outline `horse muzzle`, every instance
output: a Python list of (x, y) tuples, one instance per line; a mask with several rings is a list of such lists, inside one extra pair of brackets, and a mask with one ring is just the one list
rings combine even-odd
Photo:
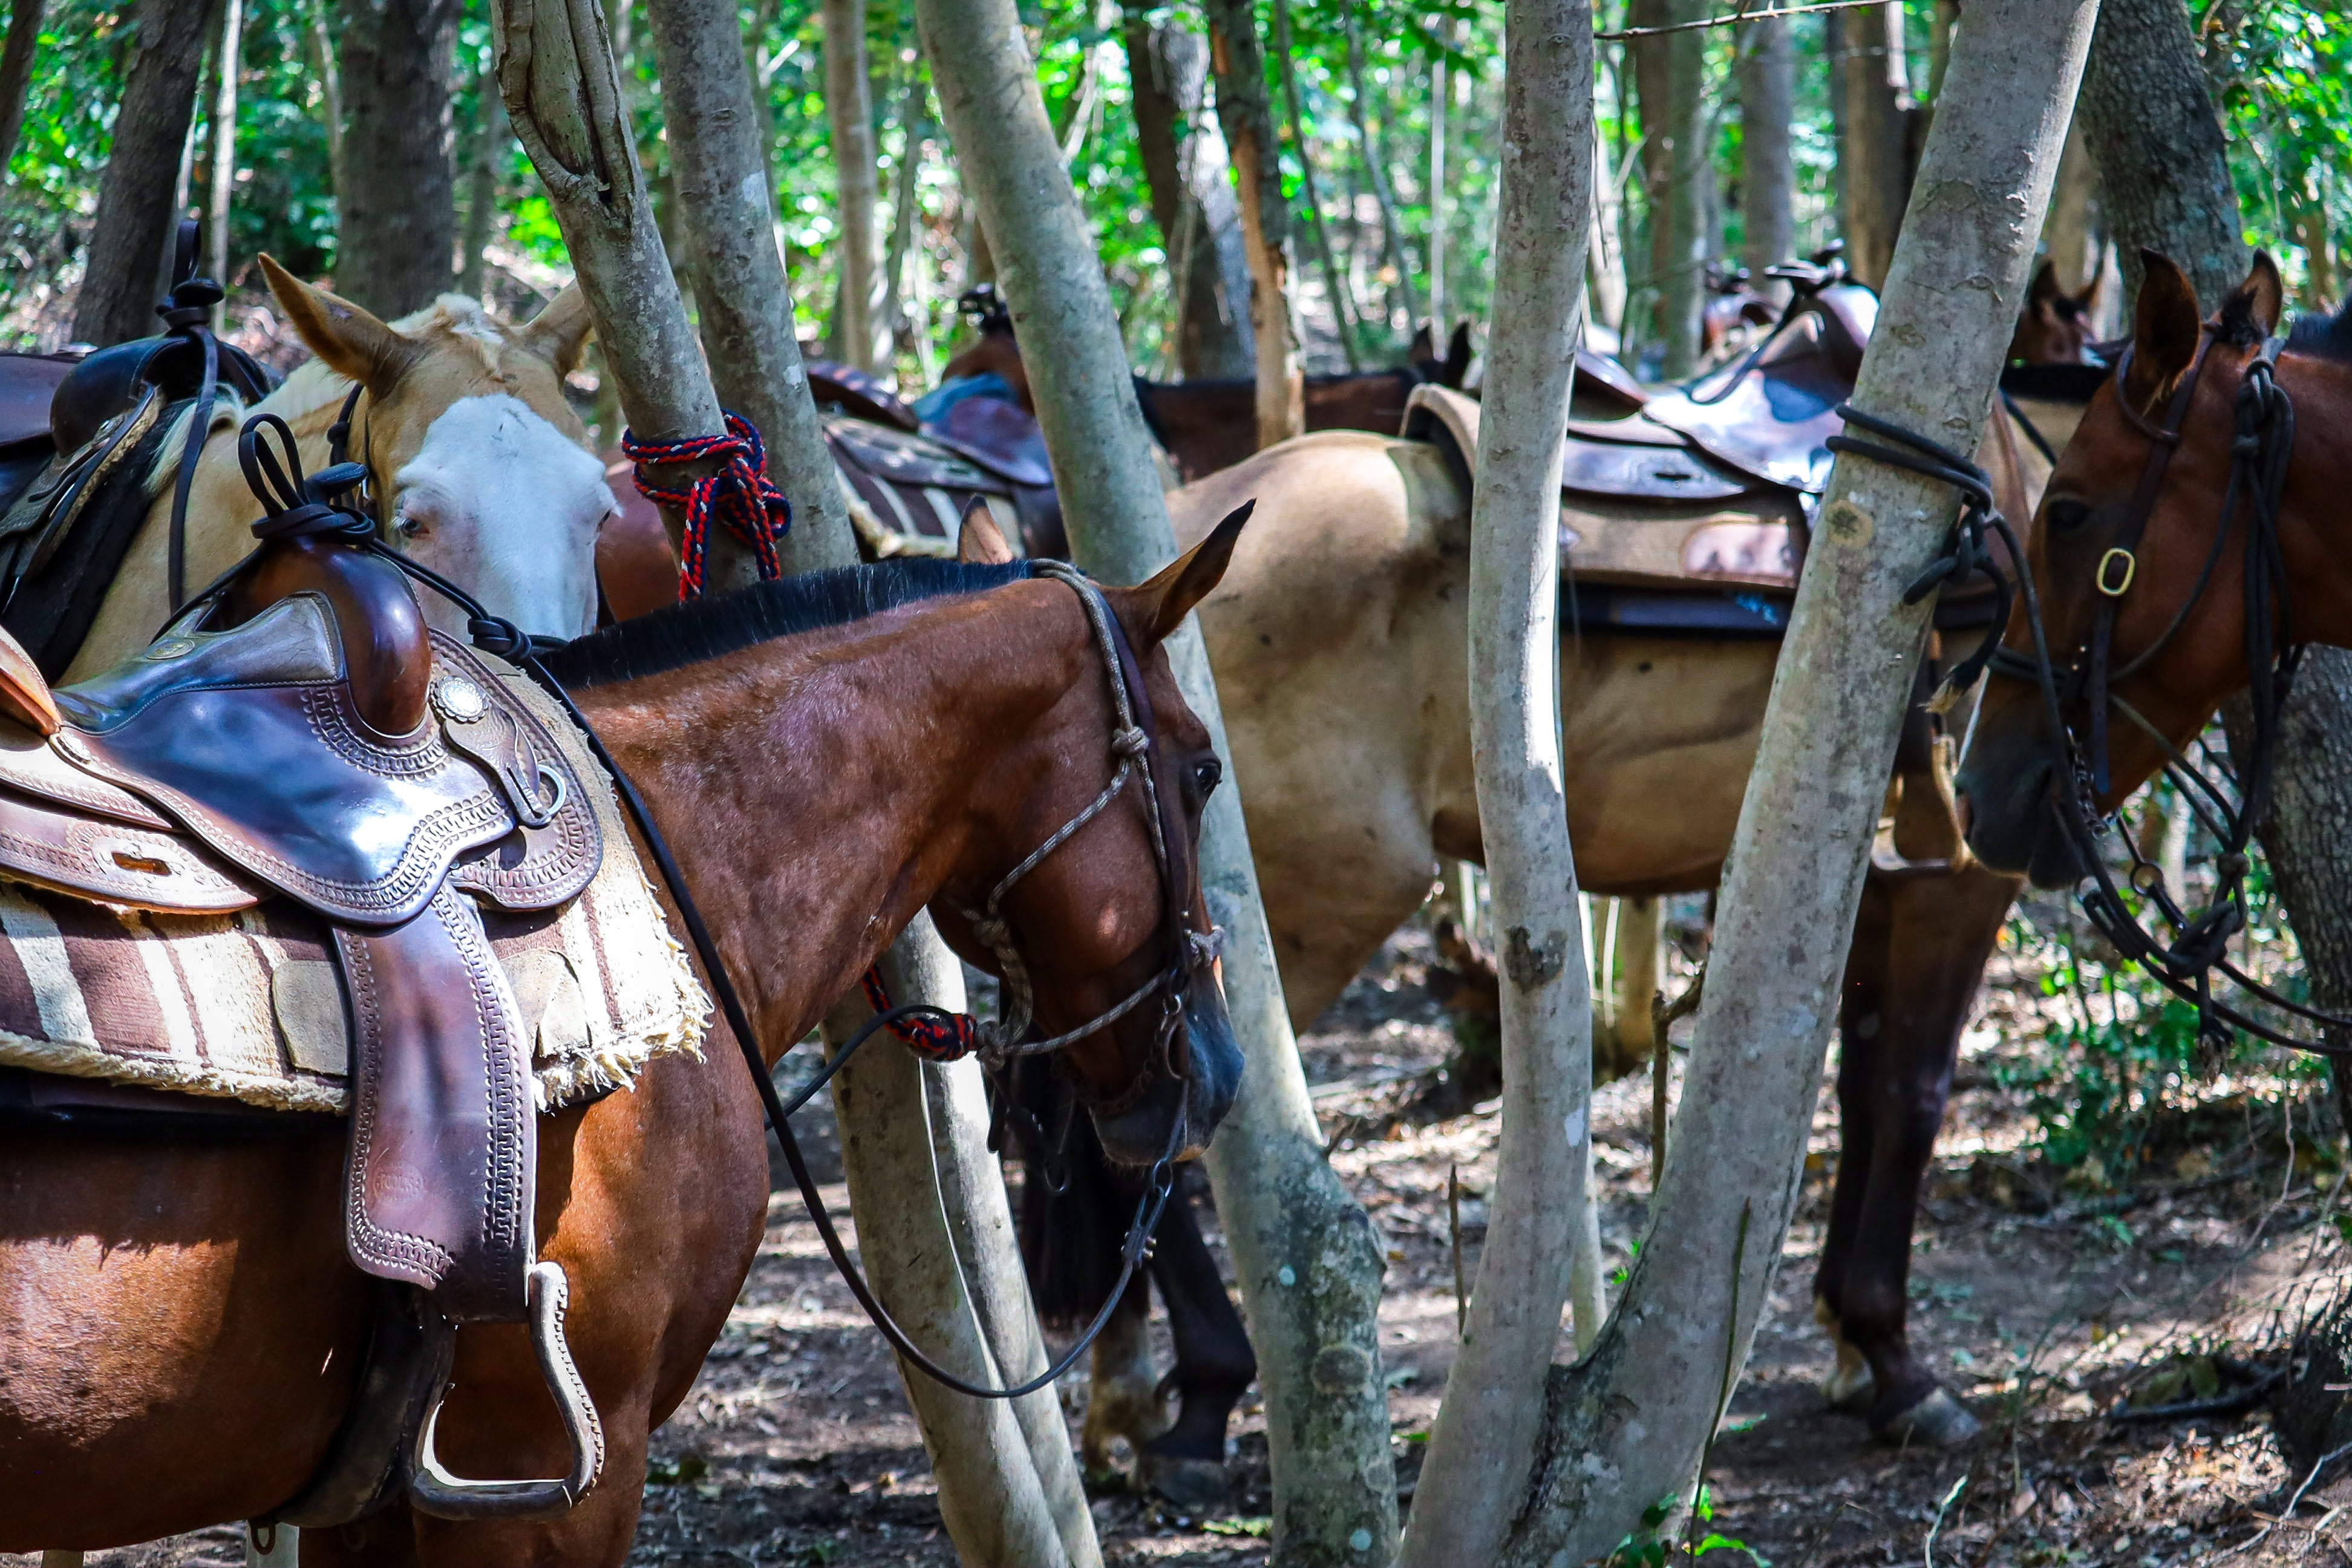
[(1151, 1086), (1135, 1103), (1111, 1114), (1096, 1114), (1096, 1130), (1107, 1152), (1118, 1163), (1150, 1167), (1173, 1146), (1178, 1162), (1199, 1158), (1238, 1096), (1244, 1060), (1214, 970), (1195, 970), (1181, 1012), (1182, 1037), (1170, 1056), (1185, 1066), (1181, 1074), (1158, 1068)]

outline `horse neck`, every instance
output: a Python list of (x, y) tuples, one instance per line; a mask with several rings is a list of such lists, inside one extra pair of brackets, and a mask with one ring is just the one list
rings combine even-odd
[(965, 602), (817, 633), (784, 637), (673, 674), (580, 694), (581, 709), (649, 804), (772, 1059), (809, 1030), (976, 851), (977, 826), (1005, 803), (981, 800), (996, 763), (1016, 748), (1034, 746), (1037, 721), (1085, 672), (1075, 641), (1041, 658), (1024, 657), (1060, 628), (1021, 626), (1023, 646), (1008, 649), (1004, 624), (982, 627)]
[(2299, 639), (2352, 647), (2352, 569), (2347, 569), (2347, 552), (2352, 552), (2352, 513), (2347, 513), (2344, 498), (2352, 492), (2352, 363), (2294, 354), (2279, 361), (2278, 382), (2292, 399), (2296, 419), (2296, 435), (2281, 507), (2281, 542), (2284, 552), (2293, 635)]

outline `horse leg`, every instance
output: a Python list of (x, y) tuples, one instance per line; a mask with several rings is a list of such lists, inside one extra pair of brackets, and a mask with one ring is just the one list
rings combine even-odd
[(1167, 1428), (1148, 1331), (1149, 1285), (1140, 1275), (1130, 1283), (1090, 1352), (1088, 1401), (1081, 1432), (1081, 1460), (1087, 1472), (1100, 1475), (1113, 1470), (1113, 1441), (1123, 1437), (1139, 1458), (1144, 1443)]
[(1948, 876), (1883, 879), (1889, 956), (1867, 1094), (1868, 1162), (1835, 1299), (1837, 1326), (1870, 1365), (1875, 1393), (1869, 1415), (1874, 1435), (1889, 1442), (1946, 1444), (1965, 1440), (1979, 1425), (1913, 1354), (1907, 1339), (1906, 1290), (1912, 1237), (1920, 1194), (1948, 1094), (1960, 1031), (2003, 921), (2019, 888), (2018, 880), (1973, 867)]
[(1181, 1401), (1174, 1426), (1139, 1448), (1138, 1477), (1146, 1486), (1181, 1506), (1210, 1508), (1226, 1500), (1225, 1440), (1231, 1412), (1256, 1373), (1256, 1363), (1243, 1324), (1202, 1236), (1191, 1201), (1181, 1196), (1165, 1213), (1155, 1234), (1153, 1275), (1169, 1314), (1175, 1352), (1174, 1379)]
[(1882, 1064), (1890, 934), (1886, 879), (1872, 875), (1866, 879), (1849, 951), (1840, 1003), (1839, 1148), (1828, 1227), (1815, 1281), (1814, 1317), (1832, 1340), (1837, 1362), (1823, 1385), (1823, 1396), (1832, 1407), (1850, 1410), (1866, 1406), (1871, 1394), (1871, 1365), (1843, 1331), (1844, 1286), (1873, 1165), (1876, 1074)]

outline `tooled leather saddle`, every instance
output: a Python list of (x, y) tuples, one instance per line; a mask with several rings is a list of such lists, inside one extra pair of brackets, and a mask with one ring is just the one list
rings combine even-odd
[[(52, 691), (21, 646), (0, 633), (0, 873), (57, 892), (167, 913), (225, 913), (282, 897), (322, 917), (331, 931), (351, 1018), (351, 1104), (344, 1208), (347, 1250), (357, 1268), (398, 1286), (394, 1322), (380, 1314), (364, 1387), (325, 1471), (274, 1516), (295, 1524), (340, 1523), (379, 1507), (403, 1483), (419, 1510), (446, 1517), (548, 1517), (568, 1509), (593, 1485), (604, 1460), (601, 1429), (562, 1331), (568, 1284), (560, 1265), (534, 1258), (535, 1121), (528, 1032), (485, 934), (479, 910), (549, 910), (581, 894), (599, 868), (604, 846), (588, 799), (552, 736), (479, 656), (428, 628), (400, 568), (363, 545), (331, 487), (315, 480), (272, 508), (271, 538), (224, 587), (195, 601), (144, 654), (97, 679)], [(572, 1472), (554, 1480), (473, 1482), (450, 1475), (434, 1457), (433, 1434), (457, 1323), (526, 1321), (573, 1447)]]

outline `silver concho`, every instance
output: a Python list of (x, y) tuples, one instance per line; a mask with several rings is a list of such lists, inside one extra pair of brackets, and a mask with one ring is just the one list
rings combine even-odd
[(488, 710), (488, 697), (475, 681), (460, 676), (450, 676), (438, 682), (433, 691), (434, 705), (446, 720), (454, 722), (469, 722), (481, 719)]

